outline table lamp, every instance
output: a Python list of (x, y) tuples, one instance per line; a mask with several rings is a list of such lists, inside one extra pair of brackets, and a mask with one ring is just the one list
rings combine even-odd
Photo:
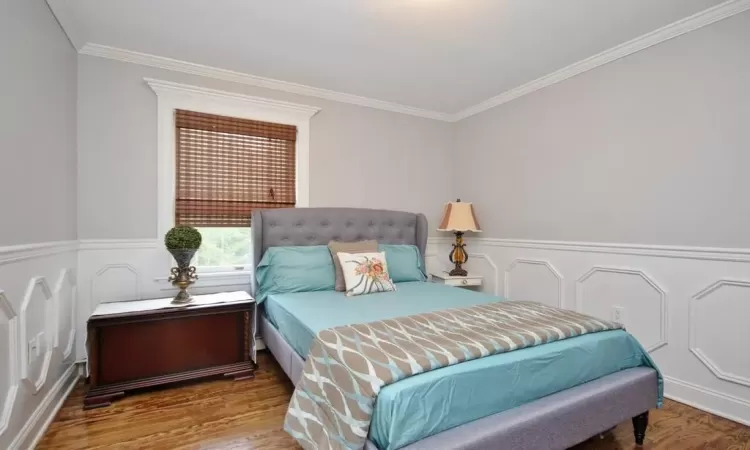
[(467, 276), (467, 271), (461, 266), (468, 261), (468, 257), (463, 240), (463, 234), (468, 231), (480, 232), (481, 230), (474, 211), (472, 203), (466, 203), (456, 199), (458, 201), (445, 204), (443, 215), (437, 231), (450, 231), (455, 233), (455, 242), (449, 255), (449, 259), (455, 266), (449, 273), (450, 276)]

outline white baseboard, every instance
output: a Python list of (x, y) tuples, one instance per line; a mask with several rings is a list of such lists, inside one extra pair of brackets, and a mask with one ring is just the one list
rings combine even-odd
[(52, 421), (77, 383), (80, 376), (79, 367), (77, 364), (72, 364), (61, 376), (47, 394), (16, 437), (9, 446), (9, 450), (34, 449), (44, 435)]
[(670, 399), (713, 414), (745, 425), (750, 426), (750, 403), (743, 399), (731, 396), (684, 381), (666, 376), (664, 378), (665, 397)]

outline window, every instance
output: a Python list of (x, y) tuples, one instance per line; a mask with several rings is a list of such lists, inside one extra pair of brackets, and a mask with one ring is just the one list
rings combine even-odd
[[(277, 131), (281, 128), (295, 143), (286, 145), (287, 151), (293, 151), (293, 160), (285, 168), (293, 167), (295, 189), (292, 199), (295, 207), (309, 207), (309, 147), (311, 118), (320, 111), (318, 107), (155, 79), (145, 78), (145, 82), (157, 96), (157, 219), (154, 237), (161, 242), (164, 234), (177, 223), (177, 203), (180, 203), (180, 222), (196, 226), (205, 236), (203, 251), (193, 261), (201, 276), (197, 284), (204, 286), (235, 286), (240, 289), (246, 289), (252, 268), (247, 263), (251, 260), (250, 215), (253, 208), (269, 208), (283, 201), (284, 190), (273, 186), (274, 190), (255, 189), (252, 196), (247, 194), (247, 189), (230, 189), (235, 197), (216, 197), (224, 212), (214, 213), (208, 206), (199, 208), (199, 204), (208, 205), (206, 192), (215, 188), (203, 178), (217, 176), (213, 180), (255, 186), (254, 175), (281, 171), (273, 164), (264, 165), (258, 150), (249, 151), (259, 146), (258, 142), (274, 143), (273, 154), (282, 157), (278, 149), (285, 146), (277, 141), (289, 141), (275, 134), (271, 136), (248, 133), (248, 128)], [(218, 117), (217, 128), (206, 127), (206, 121), (198, 121), (204, 126), (186, 126), (184, 136), (192, 134), (193, 147), (208, 149), (213, 141), (218, 158), (210, 159), (211, 152), (185, 161), (180, 170), (186, 172), (194, 165), (210, 166), (195, 170), (202, 190), (191, 197), (188, 189), (178, 189), (178, 159), (179, 132), (176, 121), (177, 111), (193, 112), (194, 117)], [(170, 254), (160, 249), (154, 255), (166, 272), (174, 263)], [(243, 159), (229, 142), (243, 142), (239, 147), (256, 159), (250, 160)], [(232, 203), (225, 198), (233, 199), (240, 205), (241, 214), (224, 207)], [(236, 243), (236, 233), (245, 233), (248, 239), (241, 247)], [(239, 158), (236, 164), (227, 164), (225, 160)], [(255, 123), (254, 127), (240, 126), (239, 123)], [(229, 224), (216, 220), (216, 216), (222, 216)], [(180, 180), (186, 182), (193, 179), (194, 174)], [(196, 217), (206, 219), (215, 218), (201, 223)], [(228, 174), (221, 175), (219, 168)], [(252, 171), (246, 165), (255, 167)]]
[(242, 269), (251, 261), (250, 216), (254, 209), (295, 207), (296, 203), (296, 153), (295, 149), (297, 130), (295, 126), (188, 111), (177, 109), (175, 113), (176, 168), (175, 177), (174, 224), (197, 227), (203, 236), (203, 242), (194, 263), (204, 271), (235, 269)]

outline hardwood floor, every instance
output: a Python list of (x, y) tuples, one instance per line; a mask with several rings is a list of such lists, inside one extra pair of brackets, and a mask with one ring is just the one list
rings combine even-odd
[[(85, 388), (82, 383), (75, 388), (37, 448), (42, 449), (192, 449), (215, 450), (276, 449), (299, 449), (294, 441), (282, 429), (283, 419), (293, 387), (270, 354), (262, 351), (259, 355), (260, 368), (254, 380), (239, 381), (219, 380), (148, 392), (123, 398), (109, 407), (84, 411), (82, 405)], [(664, 409), (652, 411), (644, 449), (681, 449), (750, 450), (750, 428), (668, 400)], [(575, 447), (575, 450), (610, 450), (635, 448), (630, 420), (602, 438), (596, 437)]]

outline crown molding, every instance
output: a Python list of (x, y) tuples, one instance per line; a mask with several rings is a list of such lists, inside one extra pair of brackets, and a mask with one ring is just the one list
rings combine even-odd
[(252, 75), (169, 58), (91, 43), (87, 43), (79, 50), (80, 54), (99, 57), (206, 77), (236, 83), (318, 98), (388, 111), (441, 121), (452, 121), (452, 115), (359, 96), (355, 95)]
[(750, 9), (750, 0), (729, 0), (720, 4), (616, 46), (566, 67), (498, 95), (452, 115), (451, 120), (456, 122), (511, 101), (528, 94), (627, 56), (650, 47)]
[(671, 39), (737, 14), (750, 10), (750, 0), (729, 0), (722, 3), (643, 35), (512, 89), (455, 113), (447, 113), (422, 109), (385, 101), (248, 74), (114, 47), (91, 43), (87, 43), (79, 49), (80, 54), (99, 57), (206, 77), (231, 82), (372, 108), (446, 122), (457, 122), (526, 95)]

